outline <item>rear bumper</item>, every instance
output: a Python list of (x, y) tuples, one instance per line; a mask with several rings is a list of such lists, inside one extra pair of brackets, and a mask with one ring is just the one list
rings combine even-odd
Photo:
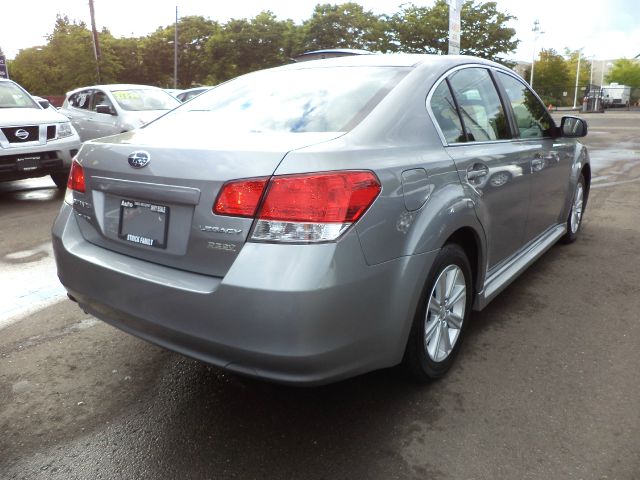
[(83, 309), (118, 328), (164, 347), (235, 372), (283, 383), (317, 385), (400, 363), (423, 282), (436, 252), (398, 259), (376, 266), (366, 266), (355, 231), (350, 232), (338, 243), (315, 245), (282, 245), (246, 243), (224, 279), (186, 272), (139, 260), (92, 245), (82, 239), (73, 210), (65, 203), (54, 225), (53, 243), (60, 280)]

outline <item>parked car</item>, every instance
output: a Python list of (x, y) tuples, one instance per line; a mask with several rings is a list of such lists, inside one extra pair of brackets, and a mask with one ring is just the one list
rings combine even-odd
[(67, 118), (50, 108), (47, 100), (36, 101), (27, 91), (11, 80), (0, 79), (0, 181), (10, 181), (49, 175), (60, 189), (65, 189), (72, 160), (80, 148), (80, 141), (78, 135)]
[(157, 87), (141, 85), (114, 84), (112, 85), (101, 85), (81, 88), (68, 92), (60, 111), (70, 119), (77, 130), (82, 141), (108, 136), (129, 131), (139, 127), (157, 118), (180, 104), (178, 100), (168, 93)]
[(165, 88), (164, 91), (177, 98), (178, 94), (182, 93), (185, 90), (181, 89)]
[(139, 337), (234, 372), (290, 384), (321, 384), (401, 363), (416, 379), (424, 381), (444, 376), (458, 352), (473, 309), (480, 310), (557, 241), (573, 242), (579, 233), (590, 185), (590, 164), (586, 148), (576, 140), (588, 133), (585, 121), (567, 115), (557, 126), (536, 94), (512, 70), (476, 57), (415, 55), (363, 55), (307, 62), (251, 73), (216, 87), (139, 130), (85, 143), (72, 168), (69, 192), (52, 229), (59, 279), (83, 310)]
[(185, 102), (207, 91), (213, 87), (210, 86), (203, 86), (199, 87), (196, 87), (185, 90), (177, 94), (176, 98), (182, 102)]
[(32, 95), (32, 97), (41, 107), (45, 109), (49, 109), (57, 112), (57, 108), (46, 99), (42, 97), (38, 96)]

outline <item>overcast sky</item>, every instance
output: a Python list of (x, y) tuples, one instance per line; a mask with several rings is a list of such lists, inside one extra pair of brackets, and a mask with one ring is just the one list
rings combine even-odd
[[(598, 59), (633, 58), (640, 53), (640, 8), (637, 0), (497, 0), (498, 9), (518, 17), (510, 25), (516, 29), (516, 36), (521, 42), (517, 51), (508, 57), (515, 60), (530, 61), (534, 50), (533, 22), (538, 18), (542, 32), (534, 48), (553, 48), (562, 53), (565, 47), (576, 49), (583, 47), (584, 54)], [(298, 22), (310, 17), (316, 3), (343, 3), (329, 0), (266, 0), (94, 0), (98, 28), (106, 27), (116, 36), (143, 36), (158, 28), (173, 23), (177, 4), (180, 16), (201, 15), (223, 23), (231, 18), (251, 18), (262, 10), (270, 10), (281, 19), (290, 18)], [(19, 0), (3, 2), (0, 24), (0, 46), (8, 58), (14, 58), (20, 49), (44, 44), (46, 35), (52, 32), (57, 12), (72, 19), (85, 21), (89, 25), (89, 13), (88, 0)], [(396, 12), (403, 0), (359, 0), (360, 4), (377, 14)], [(434, 1), (416, 0), (415, 5), (431, 5)]]

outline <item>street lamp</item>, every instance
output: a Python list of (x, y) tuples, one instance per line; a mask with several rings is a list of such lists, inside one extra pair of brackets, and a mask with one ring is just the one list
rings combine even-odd
[(535, 63), (536, 43), (540, 35), (546, 33), (540, 30), (540, 23), (538, 19), (536, 19), (532, 30), (534, 33), (534, 41), (533, 48), (532, 63), (530, 75), (530, 79), (529, 83), (532, 88), (533, 86), (533, 80)]

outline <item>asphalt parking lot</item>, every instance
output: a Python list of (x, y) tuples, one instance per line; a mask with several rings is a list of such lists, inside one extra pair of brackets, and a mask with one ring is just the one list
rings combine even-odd
[(0, 184), (0, 479), (88, 479), (227, 478), (250, 479), (608, 479), (632, 480), (640, 478), (640, 230), (637, 206), (640, 202), (640, 112), (611, 112), (586, 115), (591, 134), (584, 141), (590, 148), (595, 176), (580, 238), (573, 246), (555, 246), (484, 310), (476, 313), (456, 365), (444, 380), (423, 387), (407, 383), (397, 369), (384, 370), (322, 388), (300, 389), (279, 386), (235, 376), (148, 344), (88, 316), (64, 298), (62, 288), (56, 284), (49, 243), (50, 228), (63, 196), (48, 179)]

